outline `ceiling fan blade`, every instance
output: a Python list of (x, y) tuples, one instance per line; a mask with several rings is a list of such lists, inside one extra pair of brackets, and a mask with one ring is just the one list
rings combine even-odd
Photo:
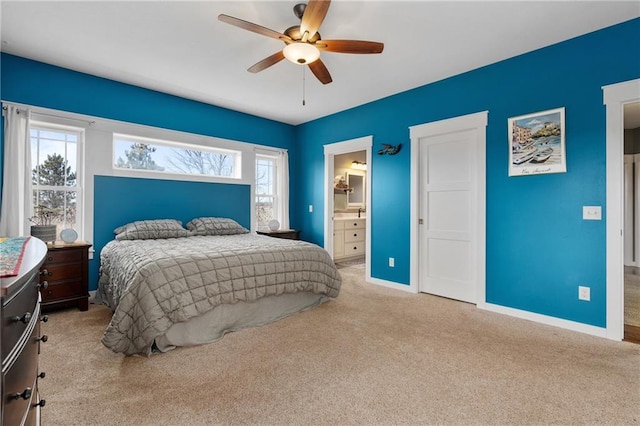
[(328, 70), (324, 64), (319, 58), (317, 60), (308, 64), (308, 65), (312, 72), (318, 79), (322, 84), (327, 84), (332, 82), (332, 78)]
[(281, 40), (286, 42), (291, 41), (290, 37), (286, 36), (286, 35), (270, 29), (241, 19), (229, 16), (230, 15), (221, 14), (217, 17), (221, 21), (238, 27), (249, 31), (269, 37)]
[(249, 68), (248, 71), (252, 73), (256, 73), (261, 71), (279, 62), (285, 58), (283, 52), (278, 50), (278, 52), (260, 61)]
[[(300, 31), (303, 36), (303, 42), (311, 38), (316, 34), (326, 15), (330, 5), (330, 0), (309, 0), (301, 20)], [(305, 37), (305, 32), (307, 33)]]
[(314, 44), (318, 49), (330, 52), (358, 54), (374, 54), (381, 53), (384, 48), (384, 44), (379, 42), (352, 40), (320, 40)]

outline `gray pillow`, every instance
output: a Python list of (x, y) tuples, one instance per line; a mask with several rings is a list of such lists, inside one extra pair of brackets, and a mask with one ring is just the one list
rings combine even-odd
[(157, 220), (147, 220), (131, 222), (114, 230), (116, 240), (131, 240), (160, 239), (186, 237), (193, 235), (192, 233), (183, 227), (181, 222), (173, 219), (159, 219)]
[(249, 230), (243, 227), (233, 220), (228, 218), (208, 217), (202, 217), (198, 218), (195, 218), (188, 222), (186, 226), (187, 229), (193, 232), (193, 235), (232, 235), (249, 233)]

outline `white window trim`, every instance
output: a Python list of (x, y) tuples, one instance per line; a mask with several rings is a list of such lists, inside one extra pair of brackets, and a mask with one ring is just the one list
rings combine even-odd
[[(214, 146), (180, 142), (180, 141), (153, 138), (117, 132), (113, 132), (111, 162), (114, 173), (118, 174), (123, 173), (127, 174), (133, 172), (138, 173), (142, 173), (148, 177), (155, 176), (163, 179), (176, 180), (191, 180), (189, 177), (197, 181), (209, 182), (213, 180), (228, 183), (231, 181), (242, 179), (242, 151), (235, 149), (221, 148)], [(234, 172), (232, 176), (224, 176), (206, 175), (195, 173), (186, 173), (162, 171), (124, 168), (115, 166), (115, 142), (116, 138), (124, 139), (154, 145), (184, 149), (189, 149), (220, 154), (225, 153), (234, 155)]]
[[(254, 147), (255, 154), (254, 163), (254, 174), (256, 167), (256, 161), (259, 156), (265, 157), (274, 158), (276, 162), (276, 175), (275, 202), (277, 205), (277, 219), (280, 223), (280, 230), (290, 229), (289, 206), (289, 190), (288, 153), (286, 149), (282, 149), (261, 147)], [(257, 221), (255, 211), (255, 200), (257, 196), (254, 181), (254, 186), (252, 191), (253, 195), (253, 202), (254, 208), (252, 214), (252, 228), (257, 230)]]
[[(51, 189), (69, 191), (76, 191), (76, 222), (74, 228), (80, 239), (86, 239), (85, 218), (85, 205), (84, 201), (85, 197), (84, 190), (84, 167), (85, 159), (84, 155), (85, 137), (85, 130), (84, 128), (67, 124), (61, 124), (59, 119), (55, 117), (47, 117), (32, 110), (29, 128), (48, 129), (53, 129), (65, 132), (74, 133), (78, 135), (78, 139), (76, 143), (76, 186), (60, 188), (61, 187), (51, 187)], [(40, 189), (47, 190), (47, 188), (41, 185), (32, 185), (32, 190)]]

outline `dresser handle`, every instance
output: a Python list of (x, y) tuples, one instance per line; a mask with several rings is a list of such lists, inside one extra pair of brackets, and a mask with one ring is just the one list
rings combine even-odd
[(15, 316), (11, 318), (11, 321), (14, 322), (21, 322), (25, 324), (28, 324), (31, 319), (32, 315), (30, 312), (26, 312), (22, 317), (18, 316)]
[(38, 286), (40, 289), (44, 289), (48, 288), (48, 281), (43, 281), (42, 283), (38, 284)]
[(48, 256), (50, 257), (47, 257), (47, 261), (53, 261), (54, 260), (52, 256)]
[(43, 315), (41, 318), (41, 321), (46, 323), (47, 321), (48, 323), (48, 317), (47, 315)]
[[(53, 273), (48, 271), (47, 269), (42, 269), (44, 270), (40, 271), (40, 275), (45, 276), (52, 276), (53, 274)], [(49, 260), (51, 260), (50, 258)]]
[(353, 236), (356, 237), (357, 237), (357, 233), (354, 233)]
[(357, 250), (357, 247), (355, 246), (352, 248), (355, 250)]
[(40, 341), (44, 343), (48, 341), (48, 336), (45, 334), (38, 338), (36, 338), (36, 341)]
[(37, 377), (41, 379), (44, 379), (46, 377), (46, 373), (45, 372), (41, 372)]
[(32, 393), (32, 389), (31, 388), (27, 388), (21, 393), (16, 393), (11, 395), (10, 398), (13, 399), (18, 399), (23, 398), (21, 399), (27, 400), (31, 398)]
[(40, 406), (41, 408), (45, 406), (46, 402), (46, 400), (42, 399), (37, 403), (33, 405), (35, 406), (33, 407), (37, 407)]

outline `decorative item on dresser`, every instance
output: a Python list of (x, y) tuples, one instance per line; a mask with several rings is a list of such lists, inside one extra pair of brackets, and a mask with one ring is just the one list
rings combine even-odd
[(263, 231), (257, 231), (257, 234), (262, 235), (278, 238), (285, 239), (299, 240), (300, 231), (295, 230), (291, 229), (285, 230)]
[(46, 282), (39, 283), (39, 269), (45, 258), (47, 251), (45, 243), (35, 238), (27, 238), (25, 244), (20, 247), (22, 251), (16, 259), (17, 270), (16, 275), (8, 278), (0, 278), (0, 287), (2, 328), (0, 342), (2, 365), (2, 395), (0, 424), (4, 426), (25, 425), (39, 425), (40, 417), (39, 409), (45, 405), (45, 400), (40, 398), (38, 391), (38, 380), (45, 377), (45, 372), (39, 372), (38, 358), (40, 351), (40, 343), (48, 340), (46, 335), (40, 336), (40, 321), (47, 321), (46, 317), (40, 318), (39, 289), (46, 286)]
[(64, 243), (49, 245), (45, 261), (41, 268), (40, 282), (47, 281), (49, 286), (45, 289), (41, 289), (42, 301), (42, 310), (46, 312), (58, 308), (76, 306), (82, 311), (86, 311), (88, 307), (88, 250), (92, 245), (82, 241), (71, 243)]

